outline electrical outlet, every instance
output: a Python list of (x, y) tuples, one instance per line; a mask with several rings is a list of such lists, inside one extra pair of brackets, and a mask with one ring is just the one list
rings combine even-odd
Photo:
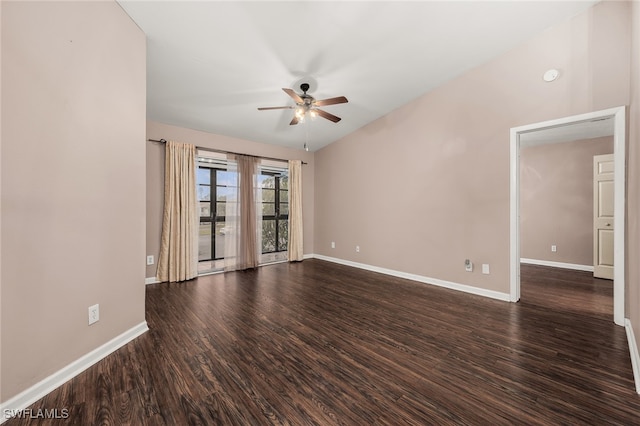
[(88, 324), (91, 325), (98, 321), (99, 321), (99, 304), (91, 305), (88, 309)]
[(489, 264), (482, 264), (482, 274), (490, 274), (490, 269)]
[(336, 246), (334, 241), (332, 241), (331, 244), (331, 248), (334, 249), (335, 249)]
[(153, 265), (154, 263), (154, 256), (152, 255), (148, 255), (146, 261), (147, 265)]
[(557, 247), (556, 245), (552, 245), (551, 247), (551, 251), (553, 252), (557, 252)]
[(471, 259), (466, 259), (465, 262), (465, 271), (470, 272), (474, 271), (473, 270), (473, 263), (469, 260)]
[(357, 252), (360, 252), (360, 247), (358, 244), (355, 248), (356, 253)]

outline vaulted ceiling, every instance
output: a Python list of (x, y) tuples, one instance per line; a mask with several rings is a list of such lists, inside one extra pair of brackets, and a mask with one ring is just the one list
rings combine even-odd
[[(598, 1), (412, 1), (408, 2), (358, 1), (236, 1), (133, 1), (119, 0), (120, 4), (147, 35), (147, 115), (150, 120), (243, 139), (301, 149), (306, 140), (313, 151), (335, 141), (465, 72), (507, 51), (528, 38), (587, 9)], [(302, 82), (310, 84), (309, 93), (317, 99), (346, 95), (349, 103), (322, 107), (343, 119), (337, 124), (319, 117), (291, 127), (292, 110), (257, 111), (257, 107), (294, 105), (294, 101), (280, 89), (291, 88), (298, 92)]]

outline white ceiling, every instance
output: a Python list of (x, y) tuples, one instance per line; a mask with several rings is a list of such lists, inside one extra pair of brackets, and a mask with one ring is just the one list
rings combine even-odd
[[(124, 9), (147, 35), (147, 115), (150, 120), (260, 142), (298, 148), (308, 139), (311, 150), (316, 150), (354, 131), (470, 69), (491, 59), (530, 37), (588, 8), (598, 1), (412, 1), (408, 2), (356, 1), (253, 1), (118, 1)], [(293, 110), (258, 111), (257, 107), (293, 105), (293, 101), (280, 88), (292, 88), (298, 92), (302, 81), (312, 85), (309, 93), (317, 99), (346, 95), (350, 103), (323, 107), (327, 111), (343, 118), (338, 124), (320, 118), (293, 126), (289, 125)]]

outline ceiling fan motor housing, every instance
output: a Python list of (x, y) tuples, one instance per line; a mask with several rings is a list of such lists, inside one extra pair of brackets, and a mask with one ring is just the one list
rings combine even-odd
[(298, 105), (300, 105), (305, 107), (308, 109), (312, 104), (315, 99), (310, 95), (306, 93), (309, 89), (309, 84), (305, 83), (301, 83), (300, 87), (303, 92), (304, 93), (299, 96), (303, 99), (303, 103)]

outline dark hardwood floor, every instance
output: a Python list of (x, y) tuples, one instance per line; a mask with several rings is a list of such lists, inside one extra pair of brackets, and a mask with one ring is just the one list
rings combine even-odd
[(264, 424), (321, 425), (525, 424), (530, 425), (569, 424), (640, 424), (640, 396), (635, 393), (625, 330), (612, 322), (612, 282), (593, 279), (589, 273), (522, 265), (522, 300), (515, 305), (316, 260), (307, 260), (302, 263), (270, 265), (254, 271), (207, 276), (188, 283), (147, 286), (147, 320), (151, 330), (34, 404), (31, 409), (69, 409), (68, 421), (27, 421), (13, 418), (6, 425), (38, 424), (117, 425), (260, 425)]

